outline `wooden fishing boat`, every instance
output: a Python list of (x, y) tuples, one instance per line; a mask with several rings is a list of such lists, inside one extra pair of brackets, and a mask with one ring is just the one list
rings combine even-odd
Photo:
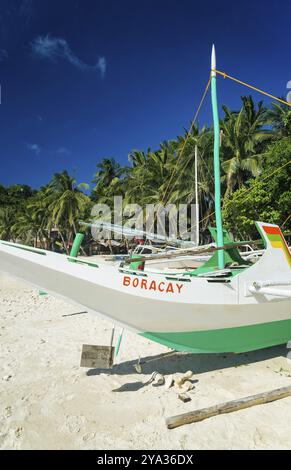
[(0, 240), (0, 269), (44, 289), (51, 294), (70, 299), (88, 309), (128, 328), (147, 338), (177, 350), (193, 352), (243, 352), (285, 343), (291, 339), (291, 256), (282, 232), (277, 225), (260, 222), (255, 222), (266, 249), (255, 263), (249, 263), (241, 257), (236, 243), (226, 243), (221, 221), (220, 204), (219, 147), (219, 128), (216, 93), (215, 52), (213, 48), (212, 57), (212, 98), (215, 134), (214, 154), (215, 174), (216, 247), (198, 247), (192, 254), (211, 255), (202, 265), (194, 269), (171, 274), (134, 269), (129, 265), (112, 265), (100, 264)]

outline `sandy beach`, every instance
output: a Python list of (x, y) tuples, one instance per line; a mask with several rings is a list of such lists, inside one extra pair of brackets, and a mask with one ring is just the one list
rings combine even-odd
[[(196, 355), (178, 353), (167, 357), (161, 357), (168, 349), (129, 332), (125, 332), (118, 358), (111, 372), (79, 368), (82, 344), (109, 344), (112, 324), (86, 312), (80, 307), (49, 296), (40, 296), (37, 289), (0, 273), (0, 314), (1, 356), (0, 393), (0, 449), (291, 449), (291, 397), (279, 401), (216, 417), (172, 430), (166, 429), (165, 418), (176, 414), (289, 385), (291, 384), (291, 361), (287, 360), (287, 350), (285, 345), (242, 355)], [(194, 371), (195, 389), (189, 393), (192, 400), (186, 404), (180, 401), (174, 388), (167, 389), (163, 386), (145, 385), (154, 370), (167, 376), (188, 371)], [(142, 373), (138, 374), (134, 368), (139, 356), (142, 362)]]

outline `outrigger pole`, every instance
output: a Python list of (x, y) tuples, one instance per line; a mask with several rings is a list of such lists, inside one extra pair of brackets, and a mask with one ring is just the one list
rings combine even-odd
[[(217, 247), (219, 248), (223, 247), (223, 236), (222, 221), (220, 199), (221, 199), (220, 176), (220, 132), (219, 119), (217, 98), (216, 79), (216, 57), (215, 48), (214, 44), (212, 48), (211, 67), (211, 92), (212, 106), (214, 129), (214, 171), (215, 193), (215, 214), (217, 234)], [(218, 269), (224, 269), (224, 252), (221, 248), (218, 252)]]

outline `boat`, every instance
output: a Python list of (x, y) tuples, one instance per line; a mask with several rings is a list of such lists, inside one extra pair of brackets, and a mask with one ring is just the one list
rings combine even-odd
[[(291, 256), (286, 242), (279, 226), (259, 221), (255, 222), (265, 249), (251, 262), (240, 255), (238, 248), (247, 244), (232, 242), (223, 228), (220, 207), (219, 126), (216, 90), (216, 67), (215, 48), (212, 52), (211, 85), (215, 138), (214, 142), (215, 204), (216, 227), (212, 230), (216, 243), (191, 249), (191, 255), (208, 257), (200, 266), (177, 272), (154, 271), (136, 268), (131, 262), (140, 260), (130, 258), (124, 263), (100, 264), (90, 261), (0, 240), (0, 269), (43, 289), (49, 293), (75, 302), (98, 315), (102, 315), (123, 327), (130, 329), (144, 337), (178, 351), (198, 353), (244, 352), (286, 343), (291, 339)], [(146, 254), (141, 260), (147, 262)]]

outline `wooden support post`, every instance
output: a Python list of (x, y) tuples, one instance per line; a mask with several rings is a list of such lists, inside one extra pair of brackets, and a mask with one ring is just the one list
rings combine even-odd
[(216, 416), (220, 414), (233, 412), (254, 406), (271, 402), (291, 396), (291, 386), (281, 388), (236, 400), (190, 412), (167, 418), (166, 423), (169, 430), (183, 425), (201, 421), (210, 417)]

